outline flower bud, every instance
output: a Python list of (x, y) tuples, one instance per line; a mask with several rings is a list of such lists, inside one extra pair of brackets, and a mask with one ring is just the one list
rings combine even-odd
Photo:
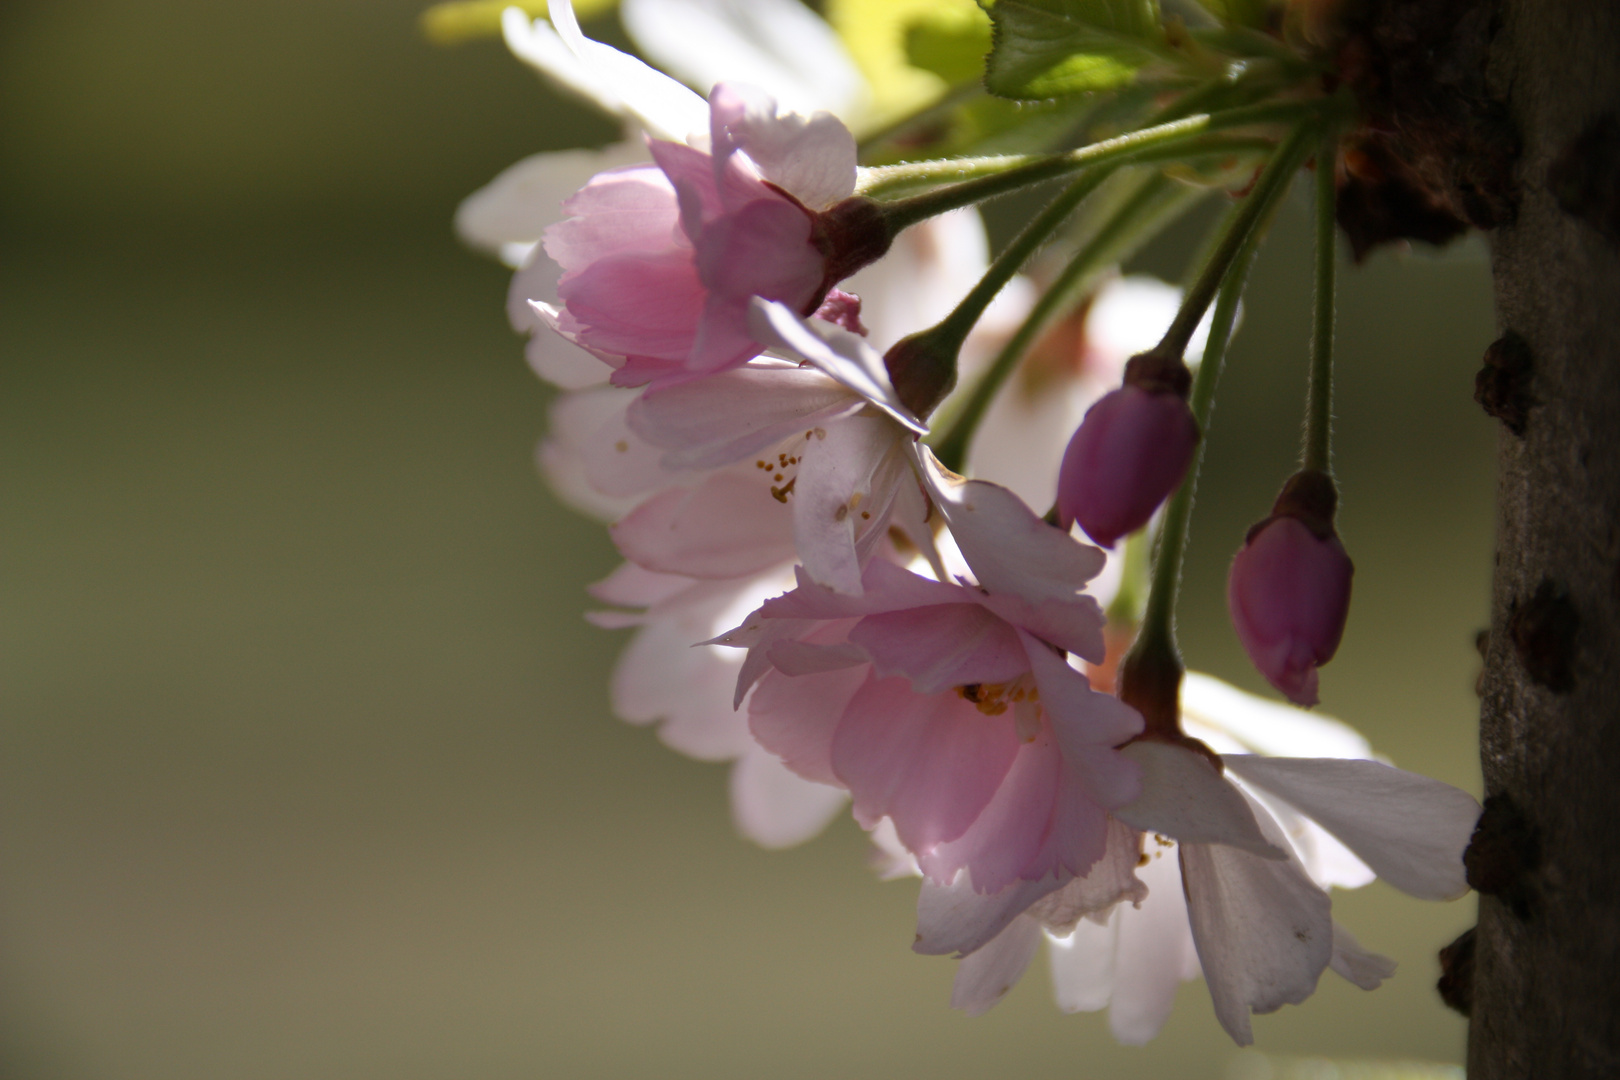
[(1331, 479), (1321, 472), (1300, 472), (1287, 482), (1270, 516), (1252, 528), (1232, 564), (1228, 586), (1229, 609), (1237, 634), (1254, 665), (1276, 689), (1300, 706), (1312, 706), (1318, 702), (1318, 667), (1332, 659), (1341, 639), (1348, 613), (1353, 565), (1332, 526), (1336, 495)]
[(1129, 362), (1123, 386), (1099, 399), (1087, 413), (1066, 448), (1060, 471), (1057, 506), (1060, 524), (1066, 528), (1077, 521), (1094, 542), (1106, 547), (1146, 524), (1160, 504), (1179, 486), (1189, 467), (1201, 433), (1185, 398), (1190, 376), (1179, 358), (1167, 362), (1148, 352)]

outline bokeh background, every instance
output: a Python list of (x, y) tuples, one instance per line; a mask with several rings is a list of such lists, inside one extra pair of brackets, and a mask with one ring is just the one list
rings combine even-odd
[[(1145, 1050), (1115, 1047), (1102, 1017), (1057, 1014), (1039, 965), (991, 1015), (972, 1021), (946, 1008), (952, 964), (909, 953), (914, 885), (870, 880), (862, 835), (849, 821), (790, 853), (757, 851), (730, 830), (723, 767), (687, 761), (609, 715), (604, 686), (620, 637), (583, 624), (584, 586), (615, 563), (602, 531), (554, 502), (530, 463), (547, 400), (502, 317), (505, 272), (458, 247), (448, 225), (457, 200), (523, 154), (613, 137), (603, 120), (550, 95), (493, 40), (442, 50), (417, 33), (418, 1), (8, 0), (0, 9), (0, 948), (0, 1074), (8, 1080), (252, 1080), (256, 1078), (783, 1077), (1221, 1078), (1240, 1060), (1213, 1020), (1202, 984), (1186, 984), (1166, 1033)], [(1360, 726), (1395, 762), (1477, 791), (1473, 631), (1486, 621), (1494, 429), (1470, 401), (1471, 379), (1492, 329), (1487, 270), (1477, 242), (1438, 259), (1381, 255), (1342, 281), (1340, 414), (1341, 530), (1359, 568), (1352, 623), (1324, 683), (1324, 708)], [(1181, 633), (1192, 665), (1260, 690), (1225, 622), (1224, 564), (1293, 462), (1309, 317), (1306, 213), (1296, 201), (1264, 252), (1217, 413), (1194, 535)], [(1402, 970), (1374, 995), (1327, 976), (1314, 1000), (1256, 1021), (1259, 1046), (1277, 1054), (1460, 1061), (1465, 1024), (1437, 1001), (1435, 951), (1473, 921), (1473, 901), (1423, 905), (1380, 885), (1337, 897), (1336, 914)], [(1173, 277), (1196, 233), (1178, 230), (1138, 261)]]

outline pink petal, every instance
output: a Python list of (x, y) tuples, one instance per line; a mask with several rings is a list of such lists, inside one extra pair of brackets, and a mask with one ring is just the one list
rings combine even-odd
[(928, 427), (913, 416), (901, 402), (889, 379), (883, 358), (861, 336), (819, 320), (807, 320), (782, 303), (756, 298), (750, 304), (750, 331), (757, 341), (800, 358), (851, 390), (916, 434), (927, 435)]
[(790, 678), (775, 671), (767, 672), (755, 687), (748, 704), (748, 727), (761, 746), (781, 758), (785, 766), (808, 781), (844, 786), (835, 773), (832, 760), (835, 733), (852, 700), (870, 678), (869, 668), (855, 667)]
[[(1038, 858), (1048, 846), (1049, 836), (1069, 824), (1058, 807), (1063, 763), (1049, 734), (1044, 732), (1034, 742), (1023, 744), (992, 798), (965, 833), (954, 840), (917, 853), (919, 866), (932, 881), (950, 881), (959, 869), (967, 869), (975, 889), (996, 894), (1017, 880), (1038, 881), (1061, 872), (1084, 872), (1102, 853), (1104, 830), (1103, 812), (1092, 804), (1095, 821), (1094, 836), (1079, 836), (1080, 844), (1060, 845), (1089, 860), (1078, 866), (1063, 866), (1064, 860), (1048, 851), (1046, 858)], [(1085, 840), (1094, 840), (1094, 851), (1086, 849)]]
[(678, 249), (662, 253), (608, 256), (563, 277), (557, 291), (566, 307), (560, 328), (588, 347), (622, 355), (684, 361), (694, 344), (705, 295), (690, 252)]
[(905, 675), (918, 693), (936, 693), (967, 684), (1009, 682), (1028, 671), (1028, 661), (1017, 633), (1011, 626), (975, 603), (924, 606), (867, 616), (851, 631), (849, 641), (865, 650), (880, 676)]
[(544, 229), (543, 244), (546, 254), (566, 271), (578, 271), (601, 259), (622, 255), (653, 255), (686, 246), (679, 234), (678, 207), (674, 188), (658, 168), (646, 163), (626, 166), (599, 173), (560, 205), (566, 218)]
[(814, 582), (839, 592), (858, 595), (862, 590), (862, 568), (876, 541), (885, 536), (889, 508), (908, 471), (899, 443), (900, 429), (886, 418), (856, 415), (819, 427), (802, 448), (792, 503), (795, 542), (801, 562)]
[(729, 760), (743, 753), (751, 743), (746, 720), (732, 709), (730, 700), (737, 662), (713, 647), (692, 649), (693, 629), (675, 620), (658, 620), (641, 628), (618, 659), (610, 687), (614, 713), (633, 724), (659, 723), (659, 737), (669, 746), (700, 760)]
[(734, 578), (756, 573), (793, 557), (790, 517), (769, 495), (768, 484), (733, 473), (715, 473), (696, 488), (674, 488), (649, 498), (609, 531), (621, 554), (650, 570), (702, 578)]
[(921, 855), (962, 836), (986, 808), (1016, 758), (1020, 745), (1010, 723), (989, 722), (977, 708), (954, 694), (918, 695), (904, 679), (874, 679), (866, 683), (848, 705), (832, 742), (833, 771), (852, 793), (856, 818), (869, 829), (887, 815), (907, 849)]
[[(959, 548), (980, 584), (992, 593), (1007, 594), (1037, 606), (1048, 600), (1074, 604), (1084, 584), (1101, 571), (1106, 559), (1100, 550), (1078, 543), (1066, 533), (1045, 523), (1007, 489), (981, 481), (968, 481), (945, 472), (929, 450), (921, 447), (919, 462), (929, 490), (950, 527)], [(1100, 611), (1094, 638), (1076, 653), (1093, 662), (1100, 662), (1103, 649)]]

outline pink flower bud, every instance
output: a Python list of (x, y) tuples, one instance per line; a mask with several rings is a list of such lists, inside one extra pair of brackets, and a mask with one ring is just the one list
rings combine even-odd
[(1130, 383), (1101, 397), (1089, 410), (1067, 446), (1060, 470), (1057, 501), (1060, 522), (1065, 528), (1077, 521), (1094, 542), (1110, 549), (1119, 538), (1144, 526), (1157, 508), (1179, 485), (1186, 473), (1200, 437), (1198, 425), (1183, 397), (1172, 391), (1151, 391)]
[(1239, 638), (1255, 666), (1275, 688), (1297, 704), (1309, 707), (1318, 702), (1318, 667), (1332, 658), (1342, 637), (1350, 599), (1353, 565), (1331, 524), (1331, 515), (1296, 515), (1281, 511), (1290, 489), (1285, 489), (1278, 512), (1252, 529), (1245, 544), (1234, 559), (1229, 576), (1228, 597), (1230, 613)]

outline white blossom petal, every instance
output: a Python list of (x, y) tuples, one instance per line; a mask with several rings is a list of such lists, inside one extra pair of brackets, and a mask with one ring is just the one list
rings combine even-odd
[(817, 112), (809, 116), (781, 109), (770, 95), (753, 86), (736, 82), (721, 82), (709, 94), (711, 140), (717, 166), (739, 148), (763, 178), (787, 192), (811, 210), (821, 210), (853, 193), (857, 176), (857, 152), (854, 137), (845, 125), (829, 112)]
[(818, 426), (861, 406), (845, 388), (813, 370), (774, 365), (752, 364), (699, 379), (664, 387), (646, 394), (629, 409), (629, 426), (651, 444), (664, 448), (672, 468), (711, 468), (747, 458), (792, 437), (810, 438)]
[(1052, 875), (1036, 882), (1018, 881), (990, 895), (974, 891), (969, 871), (958, 871), (950, 885), (940, 885), (925, 878), (919, 892), (917, 910), (917, 931), (912, 950), (924, 955), (971, 955), (996, 937), (1034, 903), (1065, 883)]
[(1005, 488), (987, 482), (966, 480), (943, 469), (929, 449), (918, 444), (919, 470), (949, 526), (958, 547), (980, 584), (991, 592), (1013, 594), (1037, 605), (1046, 600), (1073, 602), (1086, 582), (1101, 570), (1107, 558), (1099, 549), (1080, 543), (1063, 531), (1046, 523)]
[(742, 754), (752, 744), (745, 715), (734, 710), (731, 701), (738, 657), (714, 646), (691, 647), (691, 642), (701, 635), (679, 620), (664, 620), (648, 623), (635, 635), (618, 660), (610, 687), (613, 712), (632, 724), (659, 723), (659, 738), (672, 748), (701, 760), (730, 760)]
[(715, 472), (693, 488), (674, 487), (648, 498), (609, 530), (621, 554), (650, 570), (708, 579), (729, 579), (757, 573), (792, 558), (794, 553), (791, 516), (771, 498), (766, 487), (756, 479), (733, 472)]
[(666, 70), (705, 93), (716, 83), (730, 80), (760, 86), (787, 107), (806, 114), (821, 108), (846, 117), (862, 106), (866, 93), (864, 80), (831, 28), (798, 0), (622, 0), (620, 18), (642, 52)]
[(804, 842), (819, 834), (848, 802), (847, 793), (838, 788), (804, 779), (786, 768), (779, 759), (756, 744), (751, 744), (733, 766), (730, 775), (731, 806), (734, 824), (743, 836), (768, 849), (788, 848)]
[[(1252, 1043), (1250, 1013), (1272, 1012), (1286, 1004), (1300, 1004), (1313, 993), (1334, 952), (1329, 896), (1314, 884), (1296, 859), (1266, 860), (1225, 844), (1181, 844), (1181, 865), (1194, 941), (1218, 1021), (1239, 1046)], [(1257, 804), (1250, 804), (1263, 832), (1273, 844), (1286, 844), (1279, 829)]]
[(1398, 966), (1394, 960), (1364, 949), (1348, 930), (1334, 921), (1333, 926), (1333, 954), (1330, 963), (1332, 970), (1348, 981), (1362, 989), (1371, 991), (1378, 988), (1384, 980), (1392, 976)]
[(1334, 835), (1390, 885), (1421, 899), (1440, 900), (1454, 899), (1468, 892), (1462, 856), (1481, 811), (1473, 797), (1450, 785), (1373, 761), (1285, 758), (1233, 755), (1224, 759), (1235, 774), (1292, 805)]
[(1029, 919), (1017, 919), (992, 941), (959, 963), (952, 989), (951, 1006), (964, 1011), (970, 1016), (982, 1015), (999, 1002), (1021, 977), (1035, 954), (1042, 937), (1038, 924)]
[(1179, 984), (1198, 975), (1199, 965), (1190, 930), (1178, 859), (1174, 846), (1167, 848), (1150, 838), (1146, 861), (1137, 873), (1149, 890), (1148, 898), (1137, 908), (1116, 907), (1110, 924), (1117, 923), (1117, 949), (1109, 1021), (1111, 1033), (1123, 1045), (1143, 1045), (1156, 1036), (1172, 1010)]
[(1110, 816), (1104, 856), (1085, 874), (1033, 903), (1028, 910), (1029, 916), (1038, 920), (1048, 932), (1056, 935), (1067, 934), (1084, 918), (1098, 926), (1107, 920), (1107, 913), (1119, 903), (1139, 904), (1148, 896), (1148, 889), (1136, 874), (1141, 854), (1141, 834)]
[(681, 142), (708, 133), (709, 112), (706, 102), (684, 85), (629, 55), (604, 44), (587, 39), (580, 30), (570, 0), (553, 0), (548, 9), (556, 35), (579, 62), (579, 67), (565, 69), (557, 63), (556, 50), (547, 37), (542, 19), (528, 25), (527, 36), (517, 28), (529, 21), (519, 12), (515, 18), (510, 8), (503, 15), (503, 29), (513, 52), (546, 74), (595, 101), (607, 110), (636, 118), (652, 137)]
[(1052, 937), (1049, 941), (1049, 961), (1055, 1000), (1059, 1010), (1069, 1013), (1097, 1011), (1108, 1007), (1114, 991), (1119, 914), (1115, 914), (1102, 924), (1083, 919), (1066, 937)]
[(1185, 719), (1210, 725), (1242, 743), (1250, 752), (1274, 756), (1328, 758), (1377, 758), (1366, 739), (1348, 725), (1327, 716), (1249, 694), (1210, 675), (1189, 671), (1184, 678), (1180, 695)]
[(904, 427), (919, 435), (927, 434), (928, 427), (913, 416), (900, 400), (889, 379), (883, 359), (859, 336), (820, 320), (805, 320), (781, 303), (754, 296), (750, 303), (749, 320), (750, 331), (761, 343), (798, 356), (887, 414)]
[(1142, 767), (1142, 795), (1114, 813), (1117, 818), (1142, 831), (1162, 834), (1186, 844), (1218, 844), (1249, 852), (1263, 859), (1282, 860), (1288, 853), (1262, 835), (1262, 827), (1245, 796), (1217, 772), (1213, 764), (1201, 754), (1184, 748), (1146, 740), (1127, 745), (1122, 752)]
[(895, 447), (898, 430), (885, 418), (856, 415), (828, 425), (803, 444), (792, 501), (793, 533), (798, 555), (807, 573), (816, 583), (846, 595), (862, 595), (862, 567), (871, 544), (885, 535), (888, 512), (906, 467)]

